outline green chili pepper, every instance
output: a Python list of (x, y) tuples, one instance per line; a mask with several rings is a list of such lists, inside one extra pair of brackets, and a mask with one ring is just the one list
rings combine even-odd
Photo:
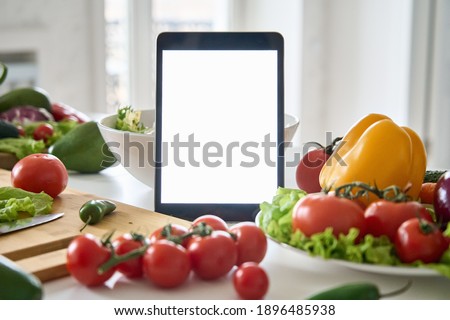
[(96, 224), (102, 220), (104, 216), (109, 214), (115, 210), (116, 206), (114, 202), (107, 200), (90, 200), (83, 204), (79, 211), (80, 218), (86, 224), (80, 229), (80, 233), (88, 225), (92, 225)]
[(319, 293), (313, 295), (306, 299), (311, 300), (376, 300), (387, 297), (397, 295), (406, 291), (411, 285), (411, 280), (405, 286), (397, 290), (385, 294), (381, 294), (378, 288), (375, 284), (363, 282), (359, 283), (353, 283), (347, 284), (340, 286), (335, 287)]

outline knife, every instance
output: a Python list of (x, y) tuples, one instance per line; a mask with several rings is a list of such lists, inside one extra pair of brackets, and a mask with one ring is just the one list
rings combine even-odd
[(19, 219), (14, 221), (8, 222), (0, 223), (0, 235), (12, 232), (31, 227), (46, 223), (62, 217), (65, 213), (50, 213), (52, 214), (41, 215), (28, 218)]

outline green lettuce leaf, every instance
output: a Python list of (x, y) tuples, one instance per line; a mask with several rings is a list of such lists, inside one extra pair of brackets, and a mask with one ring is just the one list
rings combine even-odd
[(13, 154), (19, 159), (21, 159), (28, 155), (45, 151), (45, 144), (42, 140), (37, 141), (31, 138), (4, 138), (0, 140), (0, 152), (3, 152)]
[[(364, 263), (377, 265), (394, 266), (404, 266), (424, 268), (429, 268), (435, 270), (450, 279), (450, 247), (443, 255), (439, 263), (426, 264), (421, 262), (417, 262), (410, 264), (403, 264), (395, 253), (395, 246), (386, 236), (376, 237), (369, 235), (365, 235), (361, 241), (357, 242), (359, 230), (354, 228), (350, 230), (347, 235), (334, 236), (332, 228), (328, 228), (323, 232), (307, 237), (298, 230), (293, 231), (292, 226), (292, 212), (294, 207), (298, 200), (306, 195), (305, 191), (294, 189), (279, 188), (271, 203), (265, 202), (260, 204), (259, 226), (266, 232), (266, 234), (275, 240), (289, 245), (304, 251), (310, 255), (320, 257), (324, 259), (338, 259), (358, 263)], [(445, 236), (450, 236), (450, 222), (444, 232)]]
[(53, 198), (44, 192), (36, 193), (26, 191), (19, 188), (7, 187), (0, 187), (0, 222), (13, 221), (19, 218), (19, 213), (23, 212), (31, 216), (47, 214), (51, 212), (53, 203)]

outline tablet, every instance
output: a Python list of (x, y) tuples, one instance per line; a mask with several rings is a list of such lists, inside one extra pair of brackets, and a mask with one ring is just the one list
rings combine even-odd
[(277, 188), (284, 185), (284, 83), (283, 79), (284, 53), (283, 37), (278, 33), (264, 32), (168, 32), (159, 35), (157, 39), (155, 162), (155, 211), (191, 220), (205, 214), (214, 214), (228, 221), (238, 221), (253, 220), (259, 210), (259, 204), (272, 198)]

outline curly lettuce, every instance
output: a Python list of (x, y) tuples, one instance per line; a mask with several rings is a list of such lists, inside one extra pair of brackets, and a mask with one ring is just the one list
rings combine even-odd
[[(296, 189), (279, 188), (271, 203), (265, 202), (260, 204), (259, 226), (264, 230), (266, 234), (275, 240), (289, 245), (304, 251), (310, 255), (321, 257), (324, 259), (336, 259), (359, 263), (390, 266), (407, 266), (433, 269), (450, 279), (450, 247), (443, 255), (439, 263), (432, 263), (426, 264), (421, 262), (417, 262), (410, 264), (403, 264), (395, 253), (395, 245), (385, 236), (377, 237), (367, 234), (361, 241), (356, 242), (360, 230), (355, 228), (351, 229), (347, 235), (334, 236), (332, 228), (328, 228), (323, 232), (315, 234), (310, 237), (305, 236), (301, 231), (292, 229), (292, 212), (297, 201), (306, 195), (304, 191)], [(443, 234), (450, 237), (450, 223), (447, 227)]]
[(130, 106), (126, 106), (119, 109), (117, 114), (116, 129), (124, 131), (139, 133), (148, 133), (151, 129), (143, 124), (141, 120), (141, 111), (135, 110)]
[(7, 187), (0, 187), (0, 222), (5, 222), (17, 220), (20, 213), (25, 213), (31, 216), (47, 214), (51, 212), (53, 203), (53, 198), (45, 193), (44, 192), (36, 193), (26, 191), (19, 188)]

